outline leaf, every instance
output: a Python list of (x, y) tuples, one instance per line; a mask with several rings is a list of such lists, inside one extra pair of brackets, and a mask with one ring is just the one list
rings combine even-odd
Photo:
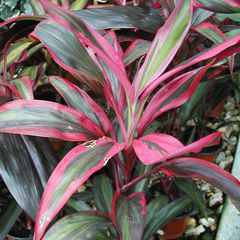
[[(130, 192), (144, 192), (142, 193), (146, 194), (148, 190), (149, 184), (151, 177), (147, 177), (133, 185), (130, 189), (131, 189)], [(140, 176), (149, 171), (154, 167), (150, 165), (146, 166), (141, 163), (143, 162), (137, 161), (135, 165), (135, 170), (133, 175), (133, 179), (134, 179)]]
[(183, 212), (190, 203), (191, 201), (188, 197), (184, 196), (180, 198), (173, 201), (166, 205), (157, 212), (155, 213), (154, 217), (150, 223), (151, 224), (146, 225), (145, 228), (144, 232), (144, 236), (143, 240), (148, 240), (156, 231), (162, 227), (167, 223), (176, 217)]
[(163, 20), (158, 11), (150, 8), (145, 8), (128, 6), (124, 7), (116, 6), (112, 6), (110, 7), (101, 8), (93, 9), (87, 9), (75, 12), (75, 15), (77, 15), (89, 25), (95, 29), (113, 29), (134, 28), (139, 29), (151, 33), (155, 33), (158, 29), (163, 23)]
[[(195, 26), (195, 30), (205, 37), (210, 40), (215, 44), (223, 42), (227, 39), (226, 35), (216, 26), (213, 24), (208, 22), (204, 22), (202, 23), (196, 27)], [(234, 56), (232, 56), (228, 58), (228, 61), (231, 74), (233, 74), (234, 62)]]
[(198, 9), (195, 10), (193, 14), (192, 23), (192, 27), (194, 27), (206, 20), (215, 13), (213, 13), (213, 12), (198, 8)]
[(18, 42), (11, 45), (8, 49), (6, 55), (2, 55), (1, 59), (0, 60), (0, 73), (2, 73), (4, 69), (4, 61), (6, 62), (6, 66), (8, 66), (19, 58), (25, 49), (26, 50), (30, 45), (34, 44), (32, 43), (34, 42), (27, 39), (22, 39), (24, 40), (18, 41)]
[(8, 206), (6, 212), (3, 214), (1, 214), (0, 221), (0, 239), (5, 239), (6, 236), (9, 232), (17, 220), (22, 211), (22, 210), (15, 201), (16, 200), (12, 200)]
[(112, 204), (111, 213), (112, 219), (119, 233), (119, 239), (122, 240), (128, 239), (129, 240), (141, 240), (142, 238), (144, 228), (145, 224), (146, 206), (146, 202), (144, 194), (140, 193), (134, 193), (126, 197), (116, 192), (114, 196)]
[(61, 210), (64, 205), (78, 188), (94, 173), (102, 168), (107, 164), (108, 160), (123, 149), (124, 145), (113, 142), (111, 139), (104, 137), (104, 138), (93, 141), (88, 142), (83, 145), (79, 145), (71, 150), (60, 162), (52, 174), (49, 180), (41, 201), (35, 226), (35, 239), (38, 240), (42, 237), (47, 227), (51, 221), (57, 214)]
[(5, 84), (7, 87), (11, 89), (11, 90), (18, 99), (34, 100), (33, 93), (33, 83), (29, 78), (28, 76), (23, 78), (15, 79), (13, 80), (8, 82), (8, 84)]
[(0, 134), (0, 174), (2, 177), (9, 190), (21, 208), (34, 220), (35, 220), (41, 197), (43, 190), (46, 185), (48, 178), (52, 172), (56, 164), (56, 160), (49, 146), (49, 142), (45, 139), (43, 142), (43, 139), (17, 135), (9, 134)]
[(135, 95), (137, 96), (150, 84), (157, 78), (162, 74), (172, 60), (183, 41), (189, 29), (191, 24), (192, 10), (192, 5), (190, 0), (180, 0), (177, 6), (171, 15), (167, 20), (165, 24), (159, 29), (152, 43), (148, 52), (145, 60), (142, 66), (138, 72), (133, 82), (134, 88), (137, 94)]
[(15, 36), (15, 40), (17, 39), (21, 39), (22, 37), (26, 37), (26, 35), (32, 31), (37, 23), (45, 18), (42, 18), (44, 17), (33, 15), (22, 15), (10, 19), (1, 23), (0, 24), (0, 28), (2, 32), (0, 42), (0, 48), (3, 49), (6, 43), (14, 36)]
[(64, 99), (68, 105), (69, 106), (74, 108), (78, 110), (88, 117), (90, 119), (97, 125), (102, 129), (105, 134), (114, 138), (115, 138), (113, 127), (109, 119), (106, 114), (101, 108), (86, 92), (82, 90), (72, 83), (60, 77), (56, 76), (50, 76), (49, 79), (50, 82), (53, 86), (59, 93)]
[(58, 138), (63, 140), (78, 141), (85, 141), (93, 139), (97, 137), (103, 136), (104, 134), (90, 119), (80, 112), (74, 109), (61, 104), (56, 103), (47, 101), (37, 100), (17, 100), (5, 104), (0, 107), (0, 132), (12, 133), (19, 134), (39, 136), (46, 137)]
[(214, 185), (219, 188), (226, 193), (233, 203), (240, 212), (240, 182), (236, 178), (226, 171), (214, 164), (200, 159), (192, 158), (178, 158), (169, 161), (166, 163), (159, 166), (163, 172), (165, 172), (168, 176), (175, 177), (183, 177), (200, 179), (208, 182)]
[(82, 239), (86, 240), (95, 239), (96, 234), (100, 232), (105, 231), (112, 225), (112, 222), (104, 215), (99, 212), (95, 211), (83, 211), (78, 213), (70, 215), (69, 215), (61, 219), (52, 226), (47, 232), (43, 238), (43, 240), (52, 240), (59, 239), (57, 240), (74, 239)]
[(199, 83), (207, 71), (212, 65), (212, 61), (210, 63), (203, 67), (183, 74), (168, 83), (157, 91), (148, 104), (139, 122), (138, 128), (140, 137), (146, 127), (155, 119), (162, 114), (171, 109), (176, 108), (182, 105), (188, 101), (191, 97), (195, 91)]
[(124, 53), (124, 57), (123, 55), (125, 67), (129, 65), (140, 57), (146, 54), (148, 51), (151, 43), (148, 41), (140, 39), (136, 39), (138, 40), (133, 41), (129, 47), (128, 47)]
[(239, 13), (240, 11), (240, 4), (238, 0), (216, 0), (212, 1), (204, 0), (195, 0), (197, 7), (201, 7), (205, 9), (208, 9), (209, 11), (221, 13)]
[(200, 190), (192, 179), (176, 178), (173, 180), (177, 187), (181, 190), (193, 201), (196, 206), (206, 218), (207, 215), (207, 212), (206, 205), (204, 200), (202, 191)]
[(240, 41), (240, 34), (237, 35), (227, 40), (226, 40), (222, 43), (217, 44), (195, 55), (176, 66), (168, 71), (158, 78), (150, 85), (148, 87), (144, 92), (141, 98), (144, 100), (156, 87), (164, 81), (168, 79), (181, 71), (198, 63), (215, 58), (217, 63), (218, 62), (230, 56), (235, 53), (240, 51), (238, 44)]
[(146, 223), (145, 226), (151, 225), (152, 222), (155, 218), (156, 213), (160, 211), (161, 209), (167, 205), (169, 201), (167, 196), (163, 195), (161, 195), (151, 199), (151, 200), (147, 205)]
[(39, 24), (30, 35), (42, 42), (44, 46), (48, 49), (48, 51), (54, 60), (63, 68), (68, 71), (72, 73), (80, 74), (81, 76), (93, 81), (93, 80), (102, 83), (104, 82), (104, 78), (98, 66), (90, 56), (86, 50), (78, 40), (74, 34), (62, 26), (58, 24), (51, 21), (44, 21)]
[(110, 180), (105, 173), (101, 175), (98, 175), (94, 176), (93, 181), (93, 195), (94, 201), (96, 206), (99, 211), (104, 212), (110, 215), (111, 205), (114, 191), (113, 186)]
[[(104, 62), (111, 70), (116, 76), (119, 81), (124, 88), (127, 95), (131, 98), (133, 94), (133, 89), (131, 84), (128, 79), (122, 59), (118, 54), (106, 40), (105, 38), (91, 28), (80, 19), (69, 11), (61, 7), (50, 2), (45, 0), (41, 0), (42, 3), (48, 11), (52, 18), (58, 23), (65, 27), (69, 31), (76, 36), (79, 41), (86, 47), (91, 48), (91, 54), (93, 57), (92, 50), (96, 55), (96, 56)], [(35, 36), (34, 32), (32, 36)]]
[(193, 152), (197, 152), (201, 151), (201, 149), (210, 145), (213, 145), (218, 143), (221, 137), (221, 133), (214, 133), (202, 138), (201, 139), (186, 146), (185, 146), (179, 141), (175, 138), (171, 136), (166, 134), (157, 133), (153, 133), (142, 137), (143, 138), (133, 140), (132, 144), (135, 151), (138, 157), (143, 164), (148, 165), (153, 164), (178, 156), (188, 153)]

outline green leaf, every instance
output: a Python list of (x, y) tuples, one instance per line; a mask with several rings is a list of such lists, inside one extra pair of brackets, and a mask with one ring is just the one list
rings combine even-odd
[(196, 186), (195, 182), (191, 179), (180, 178), (176, 178), (173, 180), (179, 189), (180, 189), (190, 198), (191, 198), (194, 203), (198, 208), (205, 217), (207, 215), (207, 211), (205, 202), (204, 200), (202, 191)]
[(61, 219), (50, 228), (47, 232), (43, 238), (43, 240), (54, 240), (79, 239), (88, 240), (95, 239), (96, 234), (102, 231), (106, 231), (112, 224), (110, 220), (103, 215), (95, 211), (83, 211), (78, 213), (67, 216)]
[(183, 212), (190, 203), (191, 201), (189, 198), (184, 196), (185, 197), (182, 197), (173, 201), (162, 208), (161, 209), (160, 211), (156, 212), (154, 217), (151, 222), (151, 223), (146, 226), (145, 225), (144, 238), (142, 239), (147, 240), (149, 240), (152, 235), (160, 228)]
[[(145, 178), (134, 185), (130, 188), (130, 191), (133, 192), (141, 192), (146, 193), (148, 189), (148, 185), (151, 177), (147, 177)], [(144, 165), (141, 161), (137, 161), (136, 166), (136, 170), (135, 168), (133, 179), (138, 177), (149, 171), (153, 168), (153, 165)]]
[(181, 45), (189, 29), (191, 24), (192, 12), (192, 4), (190, 0), (180, 0), (178, 4), (173, 12), (164, 25), (158, 31), (152, 43), (148, 52), (145, 60), (142, 66), (136, 76), (133, 83), (135, 91), (139, 94), (150, 84), (157, 78), (161, 75), (170, 63)]
[(83, 46), (78, 40), (74, 34), (62, 26), (54, 22), (50, 21), (44, 21), (38, 24), (33, 33), (35, 38), (36, 37), (39, 39), (49, 51), (54, 60), (62, 67), (66, 69), (67, 71), (83, 75), (81, 76), (98, 82), (104, 82), (104, 78), (101, 71), (96, 63), (90, 56), (87, 51)]
[(46, 185), (48, 178), (52, 172), (56, 164), (56, 161), (49, 145), (50, 143), (45, 139), (17, 135), (11, 134), (0, 134), (0, 174), (2, 177), (9, 190), (21, 208), (34, 220), (35, 220), (43, 190)]
[(6, 236), (13, 226), (17, 220), (19, 216), (22, 211), (22, 210), (19, 206), (15, 201), (16, 200), (12, 200), (11, 204), (10, 202), (5, 213), (1, 215), (0, 220), (0, 239), (5, 239)]
[(91, 175), (92, 175), (96, 172), (105, 166), (110, 159), (124, 148), (124, 144), (117, 143), (106, 137), (85, 143), (84, 145), (79, 145), (74, 148), (63, 158), (55, 169), (50, 178), (47, 185), (41, 201), (39, 209), (37, 218), (35, 224), (35, 239), (41, 239), (47, 227), (51, 221), (57, 214), (67, 202), (77, 189), (85, 183)]
[(144, 228), (145, 223), (146, 207), (146, 203), (145, 196), (141, 193), (134, 193), (126, 197), (116, 192), (113, 199), (111, 215), (115, 225), (118, 230), (120, 236), (120, 240), (141, 240)]
[(33, 41), (31, 41), (27, 39), (22, 39), (24, 40), (18, 41), (19, 42), (13, 44), (8, 48), (6, 56), (2, 55), (0, 62), (0, 73), (4, 72), (3, 71), (4, 65), (4, 61), (6, 61), (6, 66), (8, 66), (20, 57), (24, 50), (26, 50), (32, 43), (33, 45)]
[(110, 214), (112, 200), (114, 191), (113, 186), (110, 180), (105, 173), (101, 175), (96, 175), (93, 179), (93, 195), (94, 201), (98, 210), (105, 213)]
[(151, 224), (155, 217), (155, 214), (161, 210), (161, 209), (167, 205), (169, 201), (167, 196), (161, 195), (154, 198), (148, 203), (147, 208), (146, 221), (146, 225), (145, 223), (146, 228)]

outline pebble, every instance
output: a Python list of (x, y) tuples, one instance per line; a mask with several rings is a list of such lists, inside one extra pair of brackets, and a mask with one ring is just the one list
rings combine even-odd
[(186, 223), (188, 227), (196, 227), (197, 225), (196, 219), (192, 217), (188, 218)]
[(208, 218), (202, 218), (199, 220), (200, 224), (207, 228), (214, 224), (215, 224), (215, 219), (210, 217)]
[(201, 233), (205, 232), (205, 228), (201, 225), (198, 225), (200, 226), (190, 228), (186, 230), (185, 235), (188, 236), (199, 236)]
[(80, 192), (78, 193), (83, 192), (86, 190), (86, 186), (82, 185), (82, 186), (78, 188), (77, 192)]
[(158, 235), (163, 236), (164, 235), (164, 231), (160, 229), (157, 231), (157, 233)]
[(205, 182), (206, 183), (203, 183), (200, 187), (201, 190), (207, 192), (211, 192), (213, 188), (211, 184), (210, 186), (210, 184)]
[(215, 161), (217, 162), (215, 163), (221, 163), (221, 162), (226, 160), (226, 156), (225, 152), (220, 152)]
[(212, 207), (218, 204), (222, 204), (223, 202), (223, 193), (221, 192), (220, 192), (213, 194), (209, 199), (209, 206)]

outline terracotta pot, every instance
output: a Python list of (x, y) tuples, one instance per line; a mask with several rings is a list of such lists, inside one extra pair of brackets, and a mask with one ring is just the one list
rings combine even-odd
[(180, 217), (173, 220), (166, 224), (162, 229), (164, 232), (163, 239), (168, 240), (173, 239), (177, 239), (183, 235), (187, 227), (187, 221), (188, 217), (184, 216), (185, 217)]
[(219, 102), (217, 106), (213, 109), (212, 110), (210, 113), (211, 118), (212, 117), (216, 117), (214, 118), (221, 116), (222, 110), (223, 112), (224, 104), (224, 100), (220, 101), (222, 102)]

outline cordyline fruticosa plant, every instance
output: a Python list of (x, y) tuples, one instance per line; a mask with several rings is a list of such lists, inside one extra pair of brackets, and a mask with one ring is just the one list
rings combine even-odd
[[(77, 16), (65, 9), (43, 0), (42, 3), (50, 17), (37, 25), (30, 36), (44, 45), (56, 63), (94, 91), (102, 93), (106, 98), (100, 105), (83, 90), (71, 82), (59, 76), (49, 76), (49, 81), (69, 106), (54, 102), (39, 100), (14, 100), (0, 106), (0, 132), (5, 133), (28, 135), (53, 138), (80, 143), (66, 154), (57, 166), (49, 179), (42, 198), (35, 223), (35, 239), (70, 239), (75, 237), (79, 239), (91, 239), (97, 234), (109, 229), (110, 239), (148, 239), (151, 235), (151, 224), (154, 214), (148, 214), (145, 194), (134, 190), (133, 186), (153, 174), (161, 172), (170, 178), (195, 178), (207, 181), (222, 189), (230, 198), (236, 207), (240, 210), (240, 182), (229, 173), (211, 163), (186, 156), (191, 152), (198, 152), (204, 147), (218, 143), (221, 133), (215, 133), (201, 139), (185, 147), (178, 139), (166, 134), (153, 132), (147, 127), (160, 115), (185, 103), (191, 96), (208, 69), (230, 56), (240, 51), (240, 34), (228, 39), (176, 65), (170, 65), (188, 34), (192, 23), (193, 5), (192, 0), (180, 0), (166, 22), (158, 31), (147, 53), (143, 63), (135, 72), (128, 72), (128, 67), (139, 55), (137, 45), (139, 41), (132, 42), (124, 54), (113, 31), (102, 33), (96, 32)], [(94, 210), (82, 211), (59, 220), (45, 235), (46, 228), (80, 186), (84, 184), (93, 174), (103, 168), (113, 172), (114, 186), (114, 195), (110, 203), (108, 198), (101, 203), (106, 207), (98, 207), (98, 211)], [(140, 162), (147, 166), (147, 171), (136, 175), (136, 165)], [(228, 6), (239, 9), (239, 4), (234, 1), (228, 1)], [(110, 188), (105, 179), (94, 183), (107, 191), (101, 184), (105, 184)], [(106, 109), (111, 106), (108, 116), (102, 108)], [(197, 1), (203, 5), (206, 1)], [(225, 2), (219, 1), (219, 6)], [(162, 215), (168, 215), (163, 210)]]

